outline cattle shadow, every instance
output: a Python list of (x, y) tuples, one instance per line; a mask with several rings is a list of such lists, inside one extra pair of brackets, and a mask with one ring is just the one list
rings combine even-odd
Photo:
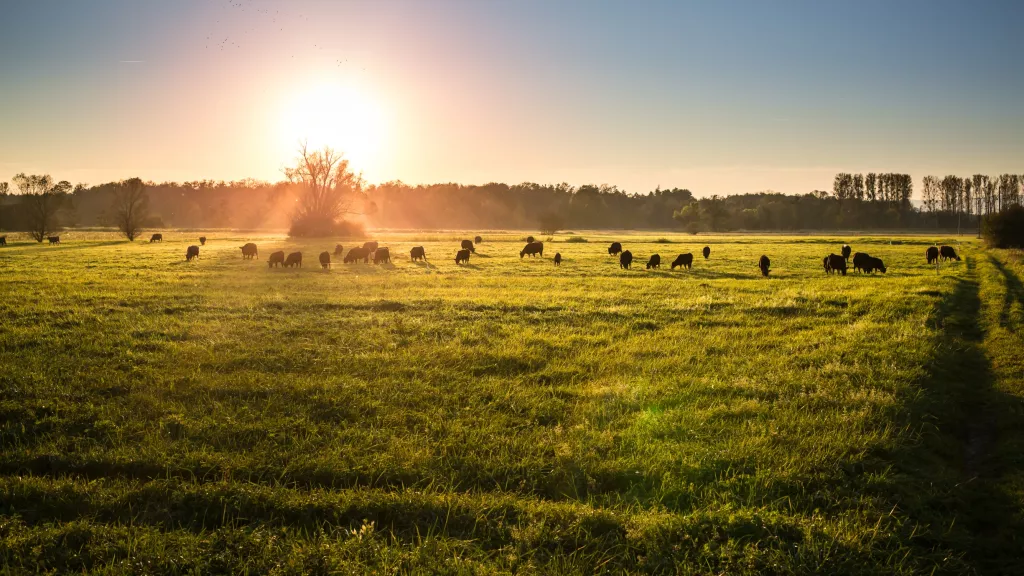
[(437, 268), (435, 265), (428, 261), (413, 261), (412, 263), (417, 267), (426, 270), (436, 270)]
[[(80, 243), (73, 242), (69, 243), (63, 243), (51, 246), (44, 241), (43, 243), (29, 242), (19, 242), (18, 246), (39, 246), (59, 251), (71, 251), (119, 245), (129, 246), (147, 244), (149, 243), (133, 243), (126, 240), (109, 240), (111, 241)], [(182, 257), (184, 257), (184, 252), (182, 249)]]
[(988, 261), (1002, 274), (1005, 287), (1005, 291), (999, 317), (1000, 326), (1007, 329), (1008, 331), (1016, 333), (1018, 328), (1017, 323), (1012, 316), (1012, 309), (1015, 302), (1024, 307), (1024, 285), (1016, 274), (1010, 269), (1005, 266), (999, 259), (989, 254)]
[(480, 270), (479, 266), (472, 264), (467, 263), (465, 264), (457, 264), (460, 268), (464, 268), (474, 270)]

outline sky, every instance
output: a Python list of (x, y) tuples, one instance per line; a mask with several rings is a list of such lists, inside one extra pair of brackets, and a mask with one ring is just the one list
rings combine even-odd
[(913, 174), (916, 189), (924, 175), (1024, 172), (1024, 2), (919, 0), (804, 1), (800, 0), (628, 1), (490, 0), (271, 1), (251, 0), (37, 0), (0, 3), (0, 182), (22, 171), (93, 184), (136, 176), (155, 181), (281, 179), (300, 142), (338, 147), (369, 183), (508, 182), (610, 184), (633, 193), (680, 186), (700, 196), (773, 190), (792, 194), (830, 188), (835, 172), (901, 172)]

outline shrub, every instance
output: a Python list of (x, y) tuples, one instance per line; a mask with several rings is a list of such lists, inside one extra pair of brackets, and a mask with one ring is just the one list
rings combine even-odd
[(564, 227), (564, 218), (559, 214), (555, 212), (548, 212), (548, 213), (541, 215), (539, 219), (539, 226), (543, 234), (553, 234)]
[(573, 243), (585, 243), (589, 241), (585, 238), (580, 236), (572, 236), (566, 240), (566, 242)]
[(288, 236), (297, 237), (335, 237), (339, 236), (352, 237), (360, 237), (365, 235), (365, 229), (361, 224), (344, 220), (337, 220), (312, 214), (294, 218)]
[(983, 236), (987, 244), (992, 247), (1005, 248), (1015, 247), (1020, 248), (1024, 247), (1024, 206), (1014, 205), (998, 213), (986, 216), (983, 223)]
[(655, 243), (660, 243), (664, 244), (671, 243), (671, 240), (664, 238), (657, 238), (659, 239), (655, 240)]

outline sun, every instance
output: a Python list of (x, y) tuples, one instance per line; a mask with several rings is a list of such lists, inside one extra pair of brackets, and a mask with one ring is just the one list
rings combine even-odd
[(355, 171), (372, 172), (377, 164), (386, 129), (382, 107), (378, 101), (368, 96), (366, 91), (338, 82), (327, 82), (299, 92), (287, 100), (281, 114), (281, 141), (289, 147), (288, 153), (294, 154), (297, 143), (306, 142), (310, 148), (331, 147), (344, 154)]

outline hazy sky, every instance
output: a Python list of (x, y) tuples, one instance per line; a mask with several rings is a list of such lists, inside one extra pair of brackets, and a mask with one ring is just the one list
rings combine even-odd
[(705, 2), (388, 0), (374, 2), (221, 0), (35, 0), (0, 2), (0, 182), (21, 171), (51, 173), (55, 178), (94, 183), (135, 176), (153, 180), (280, 178), (301, 137), (342, 147), (370, 183), (398, 179), (411, 183), (521, 181), (615, 184), (633, 193), (678, 185), (701, 195), (739, 193), (770, 189), (791, 193), (830, 188), (835, 171), (896, 171), (912, 173), (917, 189), (924, 174), (1024, 171), (1024, 2), (709, 0)]

